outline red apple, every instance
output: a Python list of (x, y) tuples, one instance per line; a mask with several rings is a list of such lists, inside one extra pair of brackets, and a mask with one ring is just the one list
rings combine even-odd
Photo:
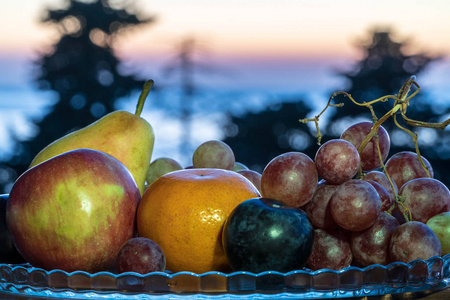
[(7, 223), (12, 240), (20, 253), (31, 265), (45, 269), (61, 269), (68, 272), (79, 270), (94, 272), (108, 269), (114, 266), (120, 247), (133, 236), (136, 210), (140, 199), (140, 194), (136, 183), (128, 169), (118, 160), (103, 152), (87, 149), (79, 149), (64, 153), (31, 168), (21, 175), (14, 184), (10, 193), (7, 209)]

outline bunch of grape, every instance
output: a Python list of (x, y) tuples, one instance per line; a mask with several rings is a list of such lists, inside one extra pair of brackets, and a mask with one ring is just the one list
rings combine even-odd
[[(217, 140), (209, 140), (196, 147), (192, 157), (192, 165), (186, 168), (219, 168), (237, 172), (246, 177), (257, 187), (263, 197), (279, 200), (290, 206), (304, 210), (315, 229), (315, 240), (312, 252), (307, 265), (310, 269), (341, 269), (351, 265), (366, 266), (373, 264), (386, 265), (395, 261), (408, 262), (415, 259), (427, 259), (434, 256), (442, 256), (442, 250), (440, 241), (435, 232), (426, 224), (433, 216), (450, 211), (450, 192), (443, 183), (433, 178), (433, 170), (426, 158), (409, 151), (397, 153), (388, 158), (390, 147), (390, 137), (382, 125), (362, 150), (358, 151), (360, 145), (373, 128), (373, 123), (368, 121), (357, 123), (344, 130), (339, 138), (327, 141), (318, 148), (314, 160), (302, 152), (288, 152), (275, 157), (267, 165), (261, 174), (236, 161), (233, 150), (224, 142)], [(149, 168), (148, 183), (167, 172), (183, 169), (180, 164), (169, 158), (158, 158), (153, 161)]]
[[(420, 89), (413, 76), (405, 82), (397, 95), (389, 95), (368, 102), (358, 103), (347, 92), (337, 92), (331, 96), (326, 108), (313, 119), (302, 119), (303, 124), (313, 120), (316, 124), (318, 143), (322, 140), (317, 120), (328, 107), (339, 107), (343, 104), (330, 104), (333, 97), (342, 94), (355, 104), (369, 108), (372, 114), (372, 121), (361, 122), (354, 124), (343, 131), (340, 137), (326, 142), (319, 147), (313, 159), (301, 152), (288, 152), (275, 157), (267, 164), (261, 174), (236, 161), (232, 148), (218, 140), (210, 140), (197, 147), (192, 155), (192, 168), (219, 168), (238, 172), (253, 182), (264, 198), (271, 198), (305, 211), (315, 230), (315, 241), (307, 265), (311, 269), (340, 269), (353, 265), (365, 267), (374, 264), (386, 265), (392, 262), (409, 262), (416, 259), (426, 260), (432, 257), (450, 253), (450, 191), (443, 183), (433, 178), (433, 169), (428, 160), (420, 155), (417, 143), (417, 136), (397, 123), (396, 116), (401, 116), (407, 125), (443, 129), (450, 124), (450, 119), (440, 123), (428, 123), (410, 119), (405, 115), (409, 102)], [(410, 134), (416, 147), (416, 152), (408, 151), (399, 152), (389, 157), (390, 145), (389, 133), (380, 125), (391, 116), (397, 126)], [(148, 185), (162, 174), (183, 168), (178, 163), (167, 158), (159, 158), (150, 165), (147, 181)], [(394, 107), (379, 119), (373, 112), (372, 104), (394, 99)], [(408, 96), (413, 85), (418, 89)]]
[(359, 122), (347, 128), (338, 139), (329, 140), (318, 148), (314, 161), (304, 154), (297, 152), (284, 153), (270, 161), (263, 171), (261, 181), (262, 196), (279, 200), (305, 211), (314, 227), (316, 235), (313, 250), (308, 262), (308, 267), (315, 270), (324, 268), (339, 269), (352, 265), (365, 266), (376, 264), (386, 265), (395, 261), (408, 262), (415, 259), (425, 259), (442, 255), (441, 245), (438, 237), (426, 223), (431, 217), (450, 210), (450, 192), (444, 184), (433, 178), (433, 169), (426, 159), (408, 151), (398, 153), (388, 158), (390, 147), (390, 137), (382, 125), (360, 152), (358, 148), (373, 126), (373, 122)]

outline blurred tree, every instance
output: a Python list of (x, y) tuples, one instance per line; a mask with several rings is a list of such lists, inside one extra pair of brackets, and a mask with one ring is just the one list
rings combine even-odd
[(225, 135), (228, 137), (223, 140), (235, 151), (236, 161), (242, 162), (252, 169), (261, 172), (267, 163), (276, 156), (289, 151), (300, 151), (312, 156), (315, 149), (314, 144), (316, 143), (312, 135), (300, 127), (298, 122), (299, 116), (310, 113), (313, 110), (302, 99), (290, 99), (269, 108), (259, 113), (248, 113), (242, 116), (231, 116), (230, 121), (225, 128)]
[[(228, 137), (223, 140), (235, 150), (237, 159), (245, 164), (256, 165), (259, 170), (276, 155), (289, 151), (301, 151), (313, 158), (318, 147), (315, 142), (302, 143), (301, 147), (296, 146), (292, 141), (307, 141), (308, 136), (314, 138), (315, 131), (311, 132), (308, 126), (298, 123), (298, 119), (307, 117), (313, 111), (301, 100), (297, 104), (283, 103), (279, 111), (273, 111), (269, 109), (258, 114), (249, 113), (243, 116), (231, 117), (226, 132)], [(408, 43), (404, 41), (394, 41), (392, 29), (375, 29), (368, 32), (367, 39), (360, 41), (357, 45), (363, 56), (349, 72), (339, 72), (338, 74), (348, 79), (349, 87), (347, 91), (358, 102), (369, 101), (385, 95), (396, 94), (405, 81), (412, 75), (417, 75), (431, 62), (440, 58), (424, 54), (406, 55)], [(418, 129), (420, 139), (419, 143), (423, 154), (432, 164), (435, 170), (436, 176), (450, 186), (450, 180), (440, 175), (449, 168), (450, 160), (450, 142), (447, 131), (440, 131), (433, 129)], [(320, 124), (326, 124), (321, 130), (323, 135), (322, 142), (334, 138), (338, 138), (343, 130), (351, 124), (361, 120), (372, 120), (370, 110), (355, 105), (348, 99), (344, 97), (336, 97), (333, 103), (344, 103), (343, 107), (329, 109), (329, 116)], [(448, 107), (436, 107), (427, 97), (426, 92), (422, 91), (411, 100), (407, 115), (413, 119), (430, 122), (442, 122), (442, 114), (448, 113)], [(414, 151), (412, 140), (406, 133), (396, 128), (390, 119), (383, 125), (390, 134), (392, 144), (390, 154), (405, 150)], [(392, 101), (373, 104), (376, 115), (381, 118), (393, 105)], [(279, 142), (283, 140), (292, 142), (287, 143)], [(276, 128), (284, 128), (278, 132)], [(420, 86), (420, 76), (418, 82)]]
[[(396, 95), (405, 81), (413, 75), (418, 75), (432, 62), (439, 60), (441, 56), (434, 56), (422, 53), (406, 55), (409, 44), (406, 40), (397, 42), (393, 37), (395, 33), (392, 29), (375, 29), (369, 32), (367, 40), (360, 41), (359, 48), (364, 57), (357, 63), (352, 71), (339, 73), (348, 79), (349, 85), (348, 93), (358, 102), (370, 101), (386, 95)], [(443, 131), (435, 129), (412, 127), (400, 121), (401, 125), (419, 134), (419, 147), (422, 155), (429, 160), (435, 171), (435, 177), (450, 185), (450, 180), (443, 176), (450, 166), (450, 138), (448, 134), (448, 129)], [(367, 108), (363, 108), (353, 104), (350, 100), (344, 97), (337, 97), (333, 103), (344, 103), (344, 107), (330, 109), (330, 117), (327, 121), (324, 140), (338, 137), (345, 128), (359, 120), (372, 120), (370, 112)], [(411, 119), (429, 122), (444, 122), (444, 117), (449, 111), (449, 107), (437, 106), (429, 97), (423, 89), (410, 102), (406, 115)], [(415, 151), (411, 136), (396, 126), (390, 118), (382, 125), (390, 133), (391, 143), (390, 155), (402, 151)], [(385, 102), (380, 102), (373, 105), (374, 112), (379, 119), (393, 107), (393, 99)], [(420, 87), (420, 75), (416, 80)], [(400, 116), (397, 120), (401, 120)]]
[[(423, 54), (415, 54), (409, 55), (405, 54), (406, 49), (409, 45), (407, 41), (395, 41), (393, 38), (393, 30), (389, 28), (387, 29), (380, 29), (376, 28), (368, 32), (368, 38), (360, 40), (357, 46), (363, 56), (357, 63), (353, 69), (347, 72), (339, 72), (338, 74), (344, 76), (347, 80), (350, 88), (346, 91), (358, 102), (369, 101), (383, 96), (396, 94), (405, 81), (413, 75), (417, 75), (427, 67), (429, 63), (439, 58)], [(329, 120), (327, 133), (328, 131), (334, 136), (339, 135), (343, 127), (347, 127), (349, 120), (353, 122), (355, 118), (363, 118), (371, 120), (370, 110), (354, 105), (347, 99), (340, 97), (334, 102), (343, 102), (344, 106), (338, 109), (334, 110)], [(413, 108), (409, 109), (408, 113), (415, 114), (419, 111), (427, 111), (432, 115), (434, 111), (431, 108), (431, 103), (426, 99), (426, 95), (422, 92), (411, 102)], [(389, 110), (393, 104), (392, 100), (374, 105), (374, 109), (377, 116), (381, 116)], [(390, 124), (386, 123), (386, 126), (391, 129)], [(431, 116), (424, 116), (431, 120)], [(418, 80), (420, 84), (420, 76)]]
[[(192, 131), (192, 116), (194, 112), (194, 98), (199, 95), (200, 89), (199, 85), (195, 80), (196, 75), (201, 72), (206, 73), (210, 75), (214, 70), (212, 66), (204, 63), (197, 59), (196, 56), (202, 57), (204, 54), (203, 48), (199, 47), (199, 42), (194, 38), (189, 36), (182, 39), (180, 43), (176, 46), (176, 50), (172, 59), (164, 65), (162, 73), (166, 78), (170, 78), (175, 73), (179, 78), (180, 97), (179, 110), (179, 118), (181, 123), (182, 129), (180, 147), (180, 153), (182, 157), (186, 153), (194, 151), (191, 149)], [(168, 87), (174, 90), (174, 87)]]
[(68, 0), (65, 9), (47, 9), (46, 14), (41, 21), (54, 26), (58, 29), (60, 36), (59, 40), (49, 52), (44, 54), (35, 62), (38, 72), (36, 81), (40, 89), (47, 90), (52, 90), (56, 92), (58, 101), (49, 109), (49, 113), (35, 123), (39, 129), (38, 133), (33, 139), (25, 141), (16, 140), (14, 156), (1, 163), (0, 182), (3, 192), (7, 192), (13, 180), (19, 175), (26, 170), (33, 157), (43, 148), (53, 141), (72, 131), (76, 130), (89, 124), (106, 114), (114, 110), (116, 100), (127, 95), (135, 89), (141, 89), (145, 80), (138, 80), (131, 76), (122, 74), (119, 69), (119, 61), (113, 51), (114, 42), (129, 29), (144, 24), (152, 23), (155, 18), (139, 16), (135, 13), (137, 9), (132, 2), (124, 0), (104, 0), (84, 1)]

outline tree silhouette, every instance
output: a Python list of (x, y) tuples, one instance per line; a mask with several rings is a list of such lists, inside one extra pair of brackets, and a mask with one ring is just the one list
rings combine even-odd
[(177, 47), (173, 58), (166, 64), (165, 64), (162, 72), (166, 77), (170, 77), (176, 73), (179, 78), (180, 98), (180, 103), (179, 107), (180, 111), (179, 118), (182, 125), (182, 130), (180, 148), (180, 154), (183, 155), (192, 151), (191, 147), (192, 133), (191, 123), (192, 121), (194, 96), (198, 95), (200, 89), (194, 78), (199, 72), (210, 73), (212, 70), (211, 66), (207, 65), (196, 59), (201, 49), (197, 40), (192, 37), (187, 37), (182, 39)]
[[(276, 155), (289, 151), (300, 150), (290, 143), (280, 143), (280, 139), (287, 136), (292, 141), (302, 139), (308, 147), (302, 147), (301, 151), (313, 158), (318, 147), (315, 142), (305, 142), (311, 134), (308, 126), (298, 123), (299, 119), (307, 117), (313, 111), (300, 99), (295, 105), (301, 110), (294, 109), (291, 104), (280, 104), (282, 110), (276, 111), (267, 110), (257, 114), (250, 113), (240, 117), (232, 116), (228, 125), (226, 142), (235, 150), (237, 159), (246, 164), (255, 165), (260, 169), (271, 159)], [(396, 94), (404, 82), (412, 75), (418, 75), (431, 62), (439, 58), (424, 54), (406, 55), (405, 48), (409, 44), (404, 41), (395, 41), (392, 37), (393, 31), (389, 29), (376, 29), (369, 31), (367, 41), (361, 41), (357, 46), (363, 54), (363, 58), (355, 64), (354, 68), (348, 72), (338, 72), (349, 81), (348, 93), (359, 102), (368, 101), (387, 95)], [(368, 109), (352, 104), (348, 98), (336, 96), (335, 103), (345, 103), (342, 107), (329, 109), (330, 115), (325, 121), (326, 127), (321, 129), (323, 135), (322, 142), (334, 138), (338, 138), (340, 134), (347, 126), (360, 120), (372, 120), (371, 114)], [(419, 135), (426, 137), (427, 143), (421, 146), (421, 154), (427, 158), (433, 166), (435, 171), (435, 177), (450, 185), (450, 180), (441, 175), (450, 165), (450, 141), (445, 132), (432, 129), (418, 129)], [(425, 92), (421, 91), (411, 102), (407, 116), (413, 119), (429, 122), (441, 122), (441, 115), (449, 108), (442, 108), (436, 109), (426, 96)], [(390, 132), (391, 140), (391, 148), (390, 155), (399, 151), (408, 150), (414, 151), (412, 139), (399, 129), (390, 120), (382, 125)], [(393, 102), (387, 101), (372, 105), (378, 118), (382, 116), (392, 107)], [(284, 128), (277, 132), (275, 128)]]
[[(407, 41), (396, 41), (392, 38), (394, 31), (389, 28), (384, 30), (376, 29), (369, 32), (369, 39), (360, 43), (359, 47), (363, 54), (362, 58), (351, 71), (340, 73), (348, 79), (350, 86), (347, 92), (358, 102), (369, 101), (387, 95), (397, 94), (403, 83), (413, 75), (418, 75), (432, 62), (438, 60), (441, 56), (433, 56), (421, 53), (409, 55), (405, 54), (405, 48), (409, 45)], [(422, 155), (429, 160), (435, 171), (435, 177), (449, 185), (450, 181), (444, 174), (450, 165), (448, 161), (450, 157), (449, 137), (446, 131), (413, 127), (401, 122), (401, 125), (419, 134), (419, 147)], [(343, 107), (335, 108), (327, 123), (327, 127), (325, 131), (324, 140), (338, 136), (343, 129), (357, 120), (373, 120), (369, 110), (353, 104), (343, 97), (338, 97), (334, 102), (344, 103)], [(449, 107), (436, 107), (428, 97), (425, 91), (421, 90), (410, 102), (407, 112), (408, 118), (428, 122), (443, 122), (442, 116), (449, 112)], [(383, 123), (383, 127), (390, 133), (391, 145), (390, 155), (403, 151), (415, 151), (412, 139), (407, 133), (397, 127), (391, 119)], [(393, 100), (374, 104), (373, 109), (379, 119), (386, 113), (393, 107)], [(416, 80), (420, 86), (420, 74)]]
[[(368, 33), (369, 38), (360, 42), (357, 46), (364, 56), (353, 69), (347, 72), (339, 72), (339, 74), (345, 77), (349, 83), (350, 87), (347, 91), (355, 99), (360, 102), (372, 100), (387, 95), (396, 94), (404, 82), (413, 75), (417, 75), (424, 70), (429, 63), (439, 58), (424, 54), (415, 54), (409, 55), (405, 54), (405, 49), (409, 44), (405, 41), (398, 42), (392, 39), (393, 29), (380, 29), (376, 28)], [(337, 132), (333, 132), (332, 127), (339, 130), (345, 125), (336, 126), (336, 123), (345, 122), (350, 119), (361, 118), (371, 119), (369, 110), (353, 105), (348, 101), (342, 98), (335, 101), (339, 102), (343, 102), (344, 106), (334, 111), (330, 118), (328, 128), (335, 136)], [(412, 114), (419, 110), (430, 111), (430, 104), (422, 92), (411, 102), (414, 107), (410, 109)], [(387, 101), (374, 106), (375, 113), (380, 117), (392, 107), (392, 102)], [(392, 130), (390, 123), (385, 125)]]
[(180, 119), (183, 125), (183, 131), (182, 140), (180, 148), (180, 153), (188, 153), (189, 149), (189, 145), (191, 138), (191, 129), (192, 99), (196, 89), (193, 80), (194, 75), (195, 63), (192, 57), (195, 49), (195, 43), (194, 39), (189, 38), (182, 41), (180, 47), (179, 51), (177, 54), (177, 60), (174, 65), (169, 65), (165, 68), (166, 73), (172, 73), (177, 66), (179, 68), (182, 94), (181, 105), (180, 104), (181, 110)]
[(35, 63), (38, 72), (35, 79), (40, 89), (56, 91), (57, 99), (55, 104), (49, 108), (50, 112), (41, 119), (34, 122), (40, 130), (33, 139), (21, 142), (16, 139), (14, 156), (6, 161), (2, 162), (0, 182), (4, 192), (8, 192), (8, 188), (16, 177), (26, 170), (31, 160), (40, 150), (53, 141), (72, 131), (88, 125), (107, 113), (113, 111), (116, 100), (127, 95), (135, 89), (141, 89), (145, 81), (119, 73), (119, 61), (114, 54), (113, 47), (115, 41), (130, 28), (154, 22), (154, 17), (140, 17), (132, 12), (137, 10), (130, 1), (105, 1), (99, 0), (87, 2), (83, 1), (70, 0), (67, 7), (63, 9), (47, 9), (45, 17), (40, 21), (57, 27), (60, 34), (60, 39), (48, 53), (43, 53)]

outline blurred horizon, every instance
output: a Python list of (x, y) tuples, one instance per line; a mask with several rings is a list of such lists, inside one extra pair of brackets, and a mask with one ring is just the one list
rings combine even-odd
[[(409, 42), (408, 52), (444, 56), (423, 71), (417, 81), (436, 103), (449, 105), (450, 97), (444, 94), (450, 75), (450, 38), (450, 19), (446, 16), (450, 9), (450, 1), (407, 1), (341, 1), (305, 0), (301, 1), (275, 0), (216, 1), (196, 0), (190, 1), (168, 0), (146, 1), (136, 1), (136, 11), (145, 16), (156, 16), (155, 22), (127, 32), (116, 41), (115, 52), (122, 62), (124, 72), (134, 74), (143, 79), (153, 78), (156, 86), (162, 86), (175, 90), (179, 84), (176, 77), (165, 75), (163, 69), (171, 64), (180, 43), (186, 39), (193, 39), (199, 52), (195, 59), (210, 69), (209, 73), (195, 75), (195, 84), (206, 93), (214, 90), (223, 99), (235, 99), (228, 109), (243, 110), (260, 109), (272, 101), (277, 101), (295, 94), (317, 105), (326, 101), (332, 91), (345, 90), (346, 82), (336, 72), (350, 70), (362, 55), (355, 46), (361, 39), (368, 39), (370, 30), (388, 28), (392, 30), (396, 39)], [(0, 114), (3, 120), (0, 130), (0, 154), (7, 151), (10, 128), (23, 138), (32, 135), (34, 128), (27, 124), (29, 117), (39, 118), (54, 99), (53, 92), (39, 91), (33, 81), (34, 71), (32, 63), (40, 51), (47, 51), (57, 39), (55, 29), (39, 23), (39, 18), (46, 7), (54, 8), (64, 4), (64, 0), (19, 0), (5, 2), (0, 13)], [(161, 97), (151, 93), (143, 115), (151, 123), (162, 138), (156, 142), (154, 158), (171, 155), (183, 160), (173, 149), (165, 148), (168, 133), (179, 131), (180, 125), (157, 112), (155, 103)], [(220, 123), (213, 113), (212, 117), (198, 116), (193, 126), (196, 133), (193, 145), (212, 138), (219, 138)], [(122, 102), (121, 109), (134, 110), (137, 94)]]

